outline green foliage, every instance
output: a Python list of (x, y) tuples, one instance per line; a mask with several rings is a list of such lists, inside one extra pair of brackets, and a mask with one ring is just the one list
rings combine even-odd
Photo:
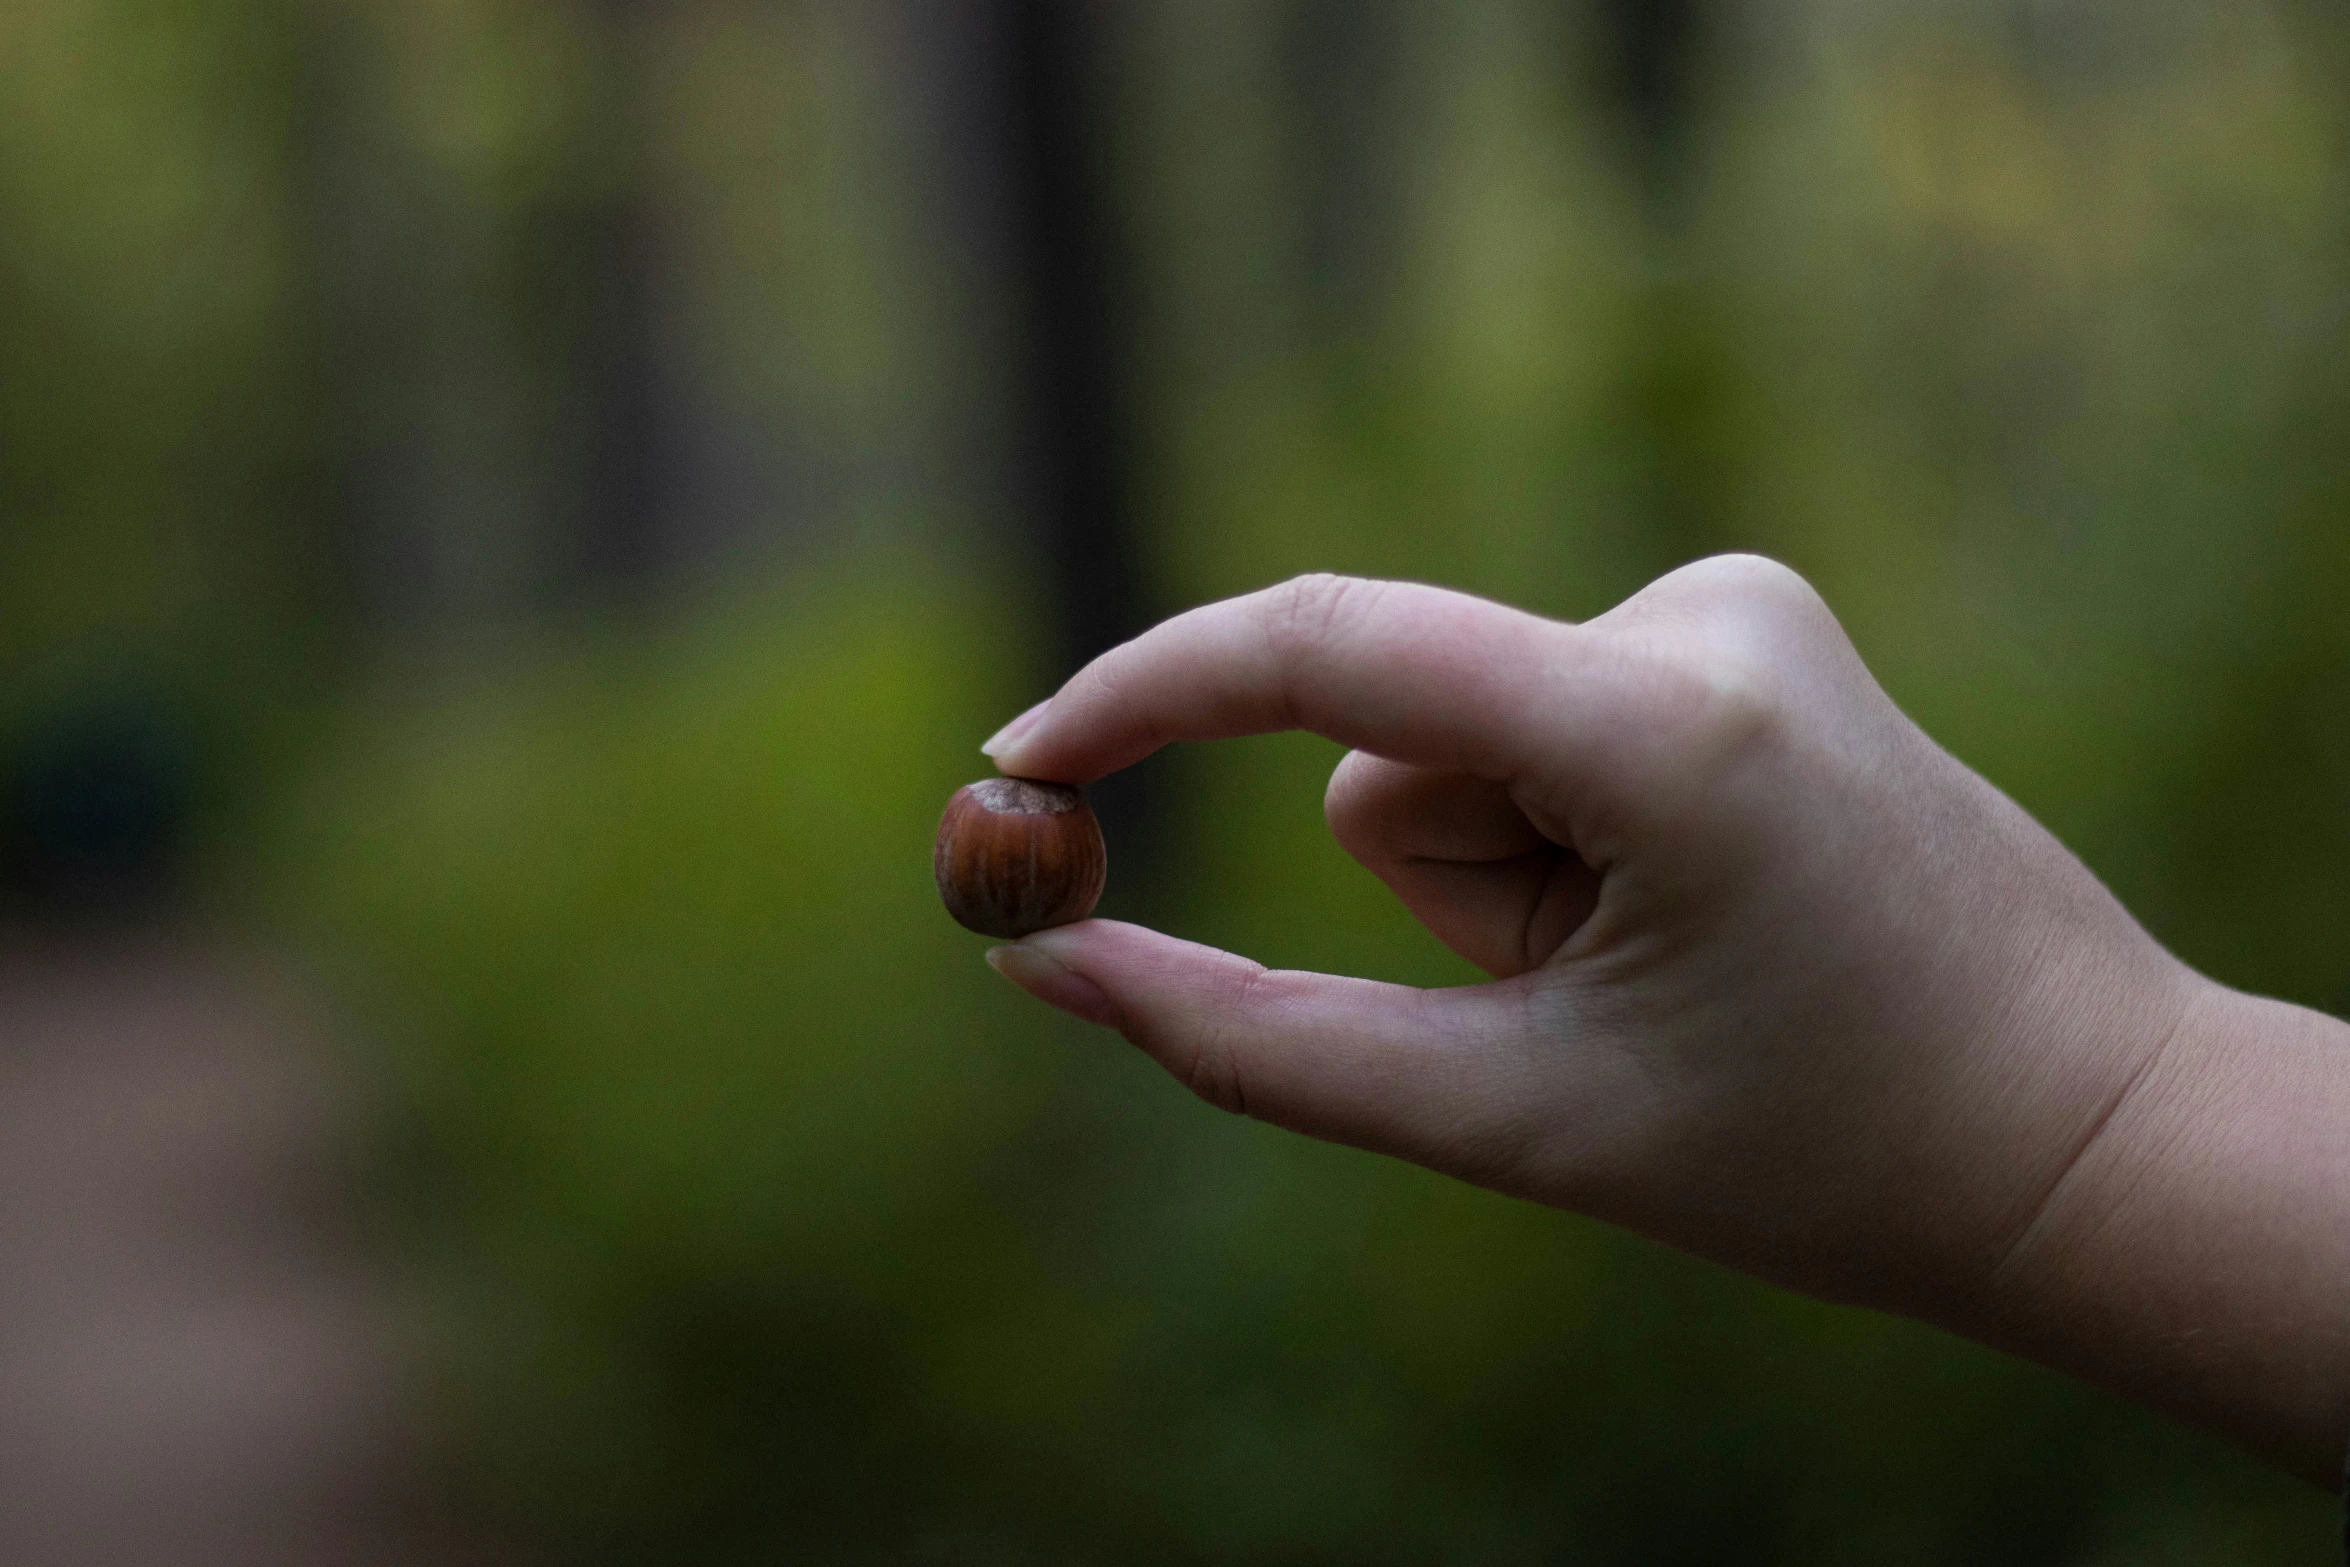
[(295, 339), (305, 323), (282, 32), (284, 9), (268, 0), (231, 0), (216, 6), (85, 5), (26, 0), (0, 19), (0, 385), (0, 727), (92, 675), (132, 667), (165, 675), (217, 726), (245, 728), (294, 681), (285, 651), (297, 612), (289, 591), (305, 557), (284, 547), (284, 524), (311, 472), (304, 367)]

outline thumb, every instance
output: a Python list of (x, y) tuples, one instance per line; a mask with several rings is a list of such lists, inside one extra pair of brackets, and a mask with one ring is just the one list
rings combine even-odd
[(1522, 1027), (1526, 990), (1521, 981), (1430, 991), (1310, 972), (1271, 970), (1229, 953), (1119, 922), (1092, 920), (1035, 934), (987, 954), (997, 971), (1038, 998), (1120, 1032), (1212, 1105), (1306, 1134), (1404, 1158), (1488, 1184), (1504, 1185), (1538, 1130), (1532, 1063)]

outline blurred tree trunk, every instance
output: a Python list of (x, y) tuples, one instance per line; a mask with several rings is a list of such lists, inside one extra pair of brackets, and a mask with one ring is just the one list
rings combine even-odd
[(568, 330), (568, 374), (583, 412), (576, 525), (571, 544), (571, 588), (594, 608), (642, 609), (679, 563), (667, 533), (677, 489), (674, 398), (667, 396), (659, 317), (660, 246), (643, 164), (650, 127), (645, 95), (645, 61), (664, 8), (655, 0), (602, 0), (604, 89), (586, 139), (608, 159), (599, 194), (574, 215), (567, 246), (579, 281)]
[[(1037, 543), (1053, 623), (1046, 652), (1056, 682), (1098, 653), (1142, 631), (1158, 617), (1142, 550), (1136, 452), (1138, 367), (1132, 293), (1112, 193), (1113, 136), (1104, 108), (1105, 22), (1087, 0), (995, 0), (990, 16), (999, 76), (996, 92), (1006, 204), (1008, 278), (1018, 336), (1014, 436), (1019, 487)], [(1148, 859), (1157, 828), (1156, 799), (1146, 773), (1105, 780), (1096, 803), (1127, 857)]]
[(1615, 401), (1620, 442), (1633, 471), (1642, 535), (1659, 546), (1651, 569), (1661, 571), (1736, 543), (1727, 521), (1726, 424), (1729, 373), (1719, 332), (1711, 322), (1702, 278), (1690, 276), (1684, 231), (1703, 133), (1702, 66), (1721, 12), (1717, 0), (1600, 0), (1593, 12), (1600, 93), (1616, 118), (1635, 187), (1647, 217), (1651, 255), (1646, 284), (1631, 306), (1642, 322)]
[(305, 13), (307, 194), (317, 271), (323, 546), (316, 571), (350, 627), (349, 651), (461, 649), (556, 606), (641, 607), (675, 564), (668, 513), (676, 486), (674, 410), (658, 313), (661, 254), (641, 167), (645, 114), (642, 53), (660, 12), (652, 0), (601, 0), (573, 16), (602, 79), (549, 165), (507, 164), (503, 186), (419, 141), (415, 110), (399, 103), (381, 23), (362, 8), (312, 7)]
[[(527, 613), (541, 587), (544, 520), (558, 509), (562, 462), (552, 456), (548, 411), (556, 400), (537, 323), (516, 310), (520, 275), (537, 260), (540, 215), (527, 199), (491, 201), (465, 174), (419, 148), (377, 17), (357, 6), (314, 6), (306, 9), (306, 202), (316, 276), (321, 522), (329, 537), (317, 556), (323, 596), (347, 628), (343, 651), (367, 658), (394, 649), (437, 657)], [(530, 298), (561, 297), (570, 277), (532, 276)]]
[(1059, 664), (1071, 668), (1149, 624), (1136, 520), (1132, 399), (1135, 368), (1128, 281), (1113, 215), (1097, 80), (1101, 25), (1081, 0), (1004, 0), (1000, 7), (1012, 275), (1022, 336), (1020, 444), (1038, 530), (1052, 576)]
[(1714, 8), (1705, 0), (1601, 0), (1595, 10), (1602, 75), (1636, 163), (1635, 171), (1655, 215), (1668, 222), (1676, 220), (1687, 180), (1696, 118), (1697, 72)]
[(1359, 343), (1375, 330), (1393, 289), (1404, 219), (1400, 137), (1401, 8), (1397, 0), (1300, 0), (1287, 11), (1281, 33), (1282, 68), (1299, 127), (1302, 259), (1311, 324), (1322, 342), (1342, 347)]
[(657, 319), (657, 260), (652, 224), (635, 190), (615, 194), (581, 214), (579, 234), (583, 305), (572, 350), (583, 415), (578, 513), (570, 563), (573, 590), (594, 607), (640, 609), (658, 593), (676, 562), (666, 534), (674, 491), (672, 410), (664, 389)]

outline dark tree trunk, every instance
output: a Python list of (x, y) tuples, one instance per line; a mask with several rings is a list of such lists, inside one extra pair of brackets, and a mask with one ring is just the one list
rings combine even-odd
[[(1037, 542), (1053, 624), (1046, 654), (1055, 681), (1158, 618), (1141, 550), (1135, 452), (1137, 367), (1131, 286), (1111, 197), (1110, 136), (1103, 109), (1101, 12), (1086, 0), (994, 0), (990, 30), (996, 42), (1008, 268), (1019, 337), (1016, 404), (1017, 486)], [(1147, 772), (1105, 781), (1096, 804), (1125, 861), (1149, 860), (1158, 816)]]
[(579, 237), (584, 286), (575, 366), (585, 418), (574, 563), (578, 589), (593, 606), (622, 610), (640, 608), (657, 593), (673, 564), (664, 533), (672, 490), (669, 404), (662, 391), (655, 304), (655, 257), (649, 220), (636, 193), (629, 189), (586, 212)]
[(1398, 122), (1401, 59), (1398, 0), (1299, 0), (1286, 14), (1281, 40), (1283, 72), (1297, 121), (1302, 262), (1313, 327), (1325, 343), (1357, 343), (1374, 330), (1392, 289), (1404, 222)]
[(1132, 442), (1133, 346), (1127, 284), (1110, 199), (1096, 77), (1100, 51), (1094, 9), (1080, 0), (1003, 0), (1000, 6), (1012, 276), (1022, 333), (1022, 456), (1034, 522), (1052, 579), (1058, 663), (1072, 668), (1149, 623), (1136, 528)]
[(619, 160), (601, 197), (579, 213), (569, 262), (578, 268), (580, 285), (570, 326), (573, 356), (569, 367), (585, 417), (573, 564), (578, 592), (595, 608), (639, 609), (655, 596), (673, 562), (664, 533), (674, 489), (671, 399), (664, 397), (657, 311), (657, 232), (637, 162), (646, 138), (642, 53), (661, 9), (655, 0), (603, 0), (606, 41), (601, 141)]
[(1645, 536), (1658, 546), (1650, 569), (1661, 571), (1738, 543), (1725, 518), (1727, 492), (1722, 441), (1729, 372), (1702, 284), (1686, 273), (1683, 222), (1702, 125), (1701, 71), (1712, 28), (1720, 19), (1720, 0), (1599, 0), (1595, 13), (1600, 85), (1615, 114), (1649, 223), (1650, 267), (1646, 285), (1630, 305), (1641, 323), (1616, 396), (1617, 441), (1634, 467), (1634, 500)]
[(1603, 79), (1619, 113), (1645, 190), (1662, 217), (1673, 218), (1687, 174), (1696, 114), (1696, 76), (1712, 8), (1705, 0), (1599, 0), (1597, 17)]

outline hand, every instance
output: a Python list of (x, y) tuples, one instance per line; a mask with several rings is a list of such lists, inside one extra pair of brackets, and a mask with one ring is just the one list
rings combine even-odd
[(1044, 999), (1117, 1029), (1213, 1104), (1603, 1219), (1817, 1295), (1910, 1313), (2077, 1368), (2219, 1424), (2304, 1466), (2346, 1377), (2295, 1416), (2234, 1415), (2143, 1371), (2096, 1303), (2128, 1282), (2081, 1276), (2083, 1248), (2050, 1241), (2121, 1228), (2178, 1075), (2207, 1058), (2233, 1000), (2162, 951), (2056, 840), (1912, 725), (1876, 686), (1823, 602), (1791, 571), (1752, 557), (1722, 557), (1679, 570), (1590, 624), (1564, 625), (1426, 586), (1314, 577), (1184, 614), (1100, 658), (988, 745), (1005, 772), (1085, 784), (1167, 743), (1304, 727), (1354, 747), (1331, 780), (1326, 811), (1339, 841), (1493, 983), (1438, 992), (1286, 971), (1108, 920), (1047, 931), (989, 955), (1006, 975)]
[(1826, 1296), (1905, 1308), (1985, 1285), (2098, 1121), (2188, 1003), (2192, 978), (2165, 957), (2058, 844), (1908, 723), (1876, 687), (1819, 599), (1792, 572), (1734, 557), (1683, 569), (1588, 626), (1564, 626), (1430, 587), (1314, 577), (1178, 617), (1090, 666), (994, 753), (1007, 772), (1086, 783), (1168, 741), (1305, 727), (1356, 747), (1333, 776), (1326, 804), (1335, 835), (1434, 932), (1498, 982), (1443, 992), (1284, 972), (1127, 926), (1096, 921), (1035, 937), (998, 960), (1014, 979), (1037, 980), (1045, 958), (1100, 990), (1096, 1011), (1214, 1104), (1593, 1215)]

